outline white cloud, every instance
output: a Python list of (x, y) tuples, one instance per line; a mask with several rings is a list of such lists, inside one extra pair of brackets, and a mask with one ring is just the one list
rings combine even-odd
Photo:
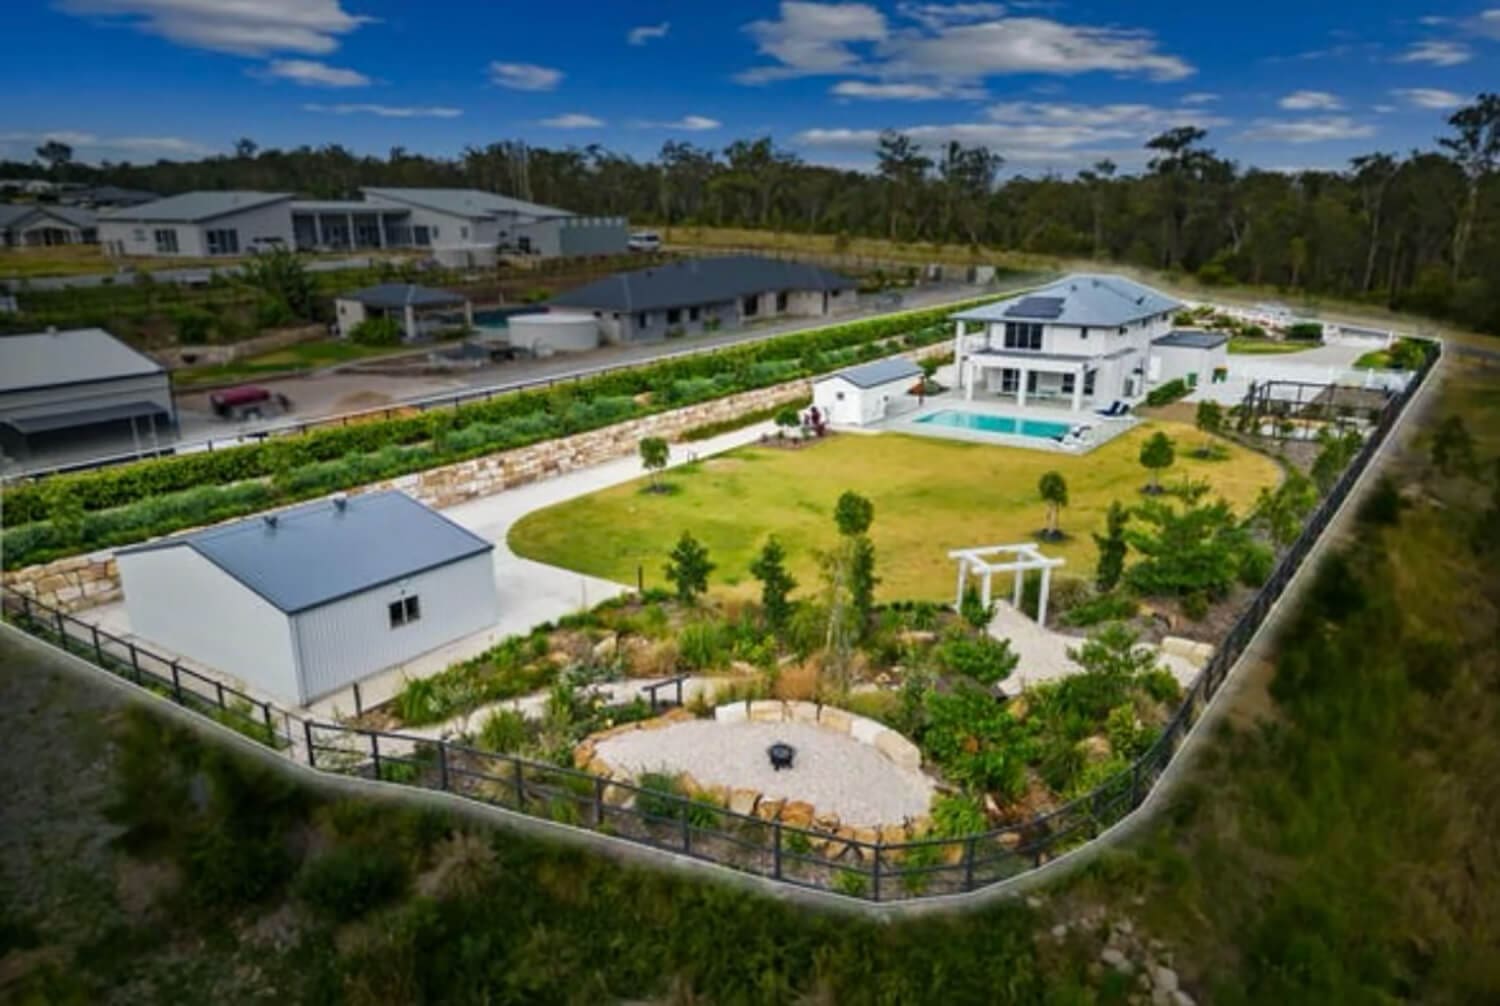
[(744, 83), (759, 83), (792, 77), (833, 74), (874, 77), (882, 81), (973, 82), (994, 75), (1026, 73), (1065, 75), (1102, 71), (1167, 80), (1183, 79), (1196, 71), (1179, 57), (1160, 52), (1151, 32), (1129, 28), (1065, 24), (1055, 20), (1030, 16), (1009, 17), (997, 4), (904, 4), (897, 11), (908, 22), (893, 28), (879, 8), (863, 3), (814, 3), (783, 0), (777, 19), (758, 20), (746, 26), (760, 53), (774, 62), (741, 72), (736, 78)]
[(553, 91), (564, 77), (563, 71), (533, 64), (494, 61), (489, 64), (489, 75), (492, 83), (508, 89), (524, 91)]
[(1376, 104), (1372, 106), (1372, 110), (1381, 114), (1388, 114), (1397, 111), (1397, 106), (1386, 104)]
[(101, 136), (91, 132), (75, 130), (54, 130), (41, 132), (19, 132), (0, 133), (0, 153), (23, 160), (32, 158), (34, 146), (50, 141), (61, 142), (73, 148), (75, 159), (88, 162), (129, 160), (144, 157), (152, 159), (196, 158), (215, 153), (212, 147), (195, 141), (173, 136)]
[(834, 84), (829, 93), (838, 97), (875, 100), (903, 100), (912, 101), (959, 98), (981, 98), (985, 96), (983, 89), (938, 83), (924, 83), (912, 81), (873, 82), (862, 80), (847, 80)]
[(259, 73), (266, 77), (289, 80), (304, 86), (343, 88), (368, 86), (372, 81), (369, 77), (355, 70), (331, 66), (320, 61), (301, 59), (278, 59), (272, 61)]
[(1218, 93), (1210, 92), (1192, 92), (1182, 96), (1180, 103), (1191, 105), (1205, 104), (1219, 101), (1221, 97)]
[(1500, 8), (1492, 8), (1483, 11), (1475, 17), (1468, 20), (1465, 24), (1467, 28), (1475, 33), (1494, 39), (1500, 39)]
[(541, 120), (540, 124), (550, 128), (569, 129), (594, 128), (604, 126), (604, 121), (596, 117), (582, 113), (567, 113)]
[(1306, 90), (1299, 90), (1284, 96), (1278, 103), (1280, 107), (1287, 110), (1300, 111), (1320, 110), (1325, 111), (1341, 110), (1344, 105), (1338, 97), (1326, 91)]
[(389, 118), (427, 118), (450, 119), (459, 117), (464, 113), (461, 109), (442, 106), (396, 106), (368, 103), (321, 104), (309, 103), (302, 106), (305, 111), (339, 115), (353, 115), (366, 114)]
[(60, 0), (58, 7), (68, 14), (121, 19), (143, 31), (185, 46), (246, 55), (264, 55), (275, 52), (326, 54), (338, 48), (341, 38), (371, 19), (346, 13), (340, 0)]
[(1442, 41), (1426, 41), (1412, 44), (1405, 52), (1396, 58), (1396, 62), (1409, 63), (1427, 63), (1432, 65), (1445, 67), (1458, 65), (1469, 61), (1473, 56), (1472, 48), (1462, 43)]
[(670, 22), (664, 21), (659, 24), (638, 26), (631, 29), (627, 35), (627, 43), (633, 46), (641, 46), (652, 40), (666, 37), (670, 28)]
[(1434, 88), (1405, 88), (1393, 89), (1390, 93), (1416, 107), (1442, 110), (1456, 108), (1464, 104), (1465, 98), (1456, 92)]
[(1205, 128), (1226, 125), (1230, 120), (1192, 108), (1175, 108), (1136, 103), (1119, 103), (1098, 105), (1034, 102), (1004, 102), (986, 109), (987, 117), (998, 122), (1023, 123), (1113, 129), (1131, 135), (1140, 130), (1156, 130), (1184, 125), (1195, 125)]
[(1358, 122), (1346, 116), (1330, 116), (1326, 117), (1314, 117), (1291, 120), (1257, 119), (1248, 130), (1241, 134), (1241, 139), (1285, 142), (1297, 144), (1368, 138), (1376, 132), (1374, 125)]
[(630, 124), (637, 128), (685, 131), (708, 131), (722, 128), (723, 122), (706, 116), (690, 114), (676, 120), (662, 121), (639, 120)]

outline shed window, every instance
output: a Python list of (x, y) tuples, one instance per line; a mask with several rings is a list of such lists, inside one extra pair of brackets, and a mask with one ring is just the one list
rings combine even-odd
[(156, 229), (153, 234), (156, 253), (171, 254), (179, 253), (178, 234), (175, 229)]
[(211, 255), (239, 254), (239, 240), (237, 230), (230, 228), (228, 229), (214, 229), (206, 231), (207, 251)]
[(777, 312), (786, 312), (788, 305), (788, 295), (784, 290), (776, 294), (775, 304)]
[(669, 308), (666, 313), (666, 320), (668, 324), (677, 324), (681, 319), (681, 310), (678, 308)]
[(697, 306), (689, 307), (689, 320), (695, 322), (700, 320), (701, 312), (701, 308)]
[(418, 596), (413, 595), (390, 603), (388, 609), (390, 627), (394, 629), (419, 620), (421, 616), (420, 601)]

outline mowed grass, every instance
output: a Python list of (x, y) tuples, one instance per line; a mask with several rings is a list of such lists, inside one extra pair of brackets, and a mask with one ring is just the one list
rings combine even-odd
[(840, 493), (851, 489), (872, 499), (876, 511), (873, 527), (883, 599), (947, 599), (954, 591), (956, 567), (947, 554), (950, 549), (1031, 541), (1045, 525), (1046, 508), (1036, 496), (1039, 477), (1052, 468), (1063, 473), (1072, 499), (1059, 524), (1070, 539), (1045, 550), (1067, 560), (1061, 574), (1092, 578), (1097, 553), (1089, 533), (1103, 529), (1105, 512), (1113, 499), (1135, 503), (1149, 477), (1137, 460), (1142, 442), (1158, 428), (1177, 440), (1179, 459), (1164, 479), (1205, 479), (1243, 514), (1261, 488), (1278, 482), (1281, 469), (1271, 458), (1229, 443), (1230, 458), (1214, 463), (1185, 456), (1204, 436), (1186, 424), (1153, 420), (1082, 457), (900, 434), (842, 435), (800, 450), (750, 447), (674, 469), (664, 475), (670, 494), (645, 493), (645, 478), (531, 513), (512, 528), (509, 545), (524, 557), (633, 585), (640, 565), (647, 585), (665, 585), (663, 567), (678, 536), (686, 529), (706, 544), (716, 565), (710, 587), (729, 596), (752, 596), (758, 587), (747, 567), (769, 534), (780, 537), (803, 593), (819, 590), (816, 553), (834, 544), (833, 507)]
[(1227, 352), (1243, 355), (1282, 355), (1303, 352), (1314, 347), (1315, 343), (1278, 341), (1266, 338), (1238, 336), (1230, 339)]

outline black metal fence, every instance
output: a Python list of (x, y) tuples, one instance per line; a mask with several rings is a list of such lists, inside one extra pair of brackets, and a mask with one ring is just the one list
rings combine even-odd
[[(1032, 820), (968, 836), (933, 836), (886, 841), (877, 828), (825, 828), (742, 812), (707, 801), (553, 764), (450, 742), (299, 718), (22, 595), (3, 598), (3, 615), (25, 630), (197, 712), (202, 713), (321, 771), (445, 792), (793, 885), (883, 902), (974, 891), (1025, 873), (1092, 839), (1141, 805), (1389, 434), (1397, 418), (1428, 377), (1442, 349), (1437, 345), (1406, 389), (1391, 399), (1358, 453), (1187, 690), (1184, 699), (1153, 745), (1129, 768), (1085, 796)], [(667, 679), (655, 687), (676, 685), (680, 702), (680, 679)]]

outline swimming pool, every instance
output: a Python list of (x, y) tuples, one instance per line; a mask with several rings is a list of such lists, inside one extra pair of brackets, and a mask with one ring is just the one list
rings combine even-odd
[(916, 418), (917, 423), (996, 434), (1015, 435), (1039, 439), (1055, 440), (1067, 434), (1072, 427), (1067, 423), (1017, 418), (1008, 416), (952, 410), (943, 410)]

